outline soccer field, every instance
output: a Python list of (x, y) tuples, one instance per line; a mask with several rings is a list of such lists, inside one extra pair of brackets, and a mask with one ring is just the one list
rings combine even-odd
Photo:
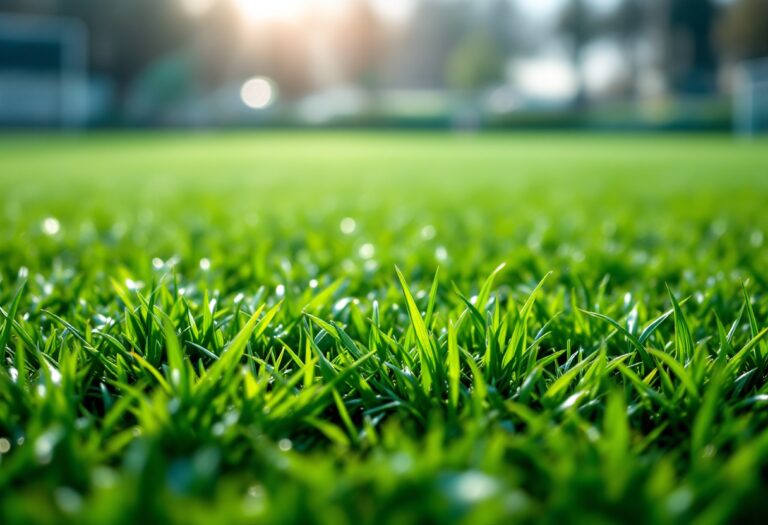
[(134, 133), (0, 136), (0, 523), (447, 523), (759, 523), (768, 513), (768, 210), (768, 142), (704, 136), (300, 132)]

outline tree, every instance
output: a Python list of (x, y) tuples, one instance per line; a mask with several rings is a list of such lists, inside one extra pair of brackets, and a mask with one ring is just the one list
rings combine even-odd
[(715, 28), (719, 9), (712, 0), (670, 0), (667, 6), (668, 16), (668, 24), (665, 57), (665, 67), (670, 85), (676, 92), (689, 93), (709, 93), (715, 89), (715, 73), (717, 66), (717, 57), (714, 44)]
[(482, 23), (488, 27), (487, 31), (491, 36), (499, 50), (506, 55), (513, 55), (523, 47), (525, 47), (527, 37), (520, 23), (520, 17), (514, 3), (510, 0), (495, 0), (489, 7)]
[(392, 56), (398, 58), (388, 64), (393, 84), (399, 87), (416, 88), (439, 88), (445, 85), (448, 64), (455, 49), (474, 24), (474, 18), (466, 12), (466, 6), (458, 3), (441, 0), (425, 0), (419, 3), (413, 15), (398, 41)]
[(502, 79), (504, 62), (504, 55), (498, 48), (489, 34), (481, 31), (472, 31), (466, 35), (456, 47), (449, 60), (447, 70), (447, 81), (450, 86), (465, 92), (473, 92), (485, 88)]
[(768, 56), (768, 0), (738, 0), (727, 9), (718, 27), (718, 42), (722, 51), (731, 58), (740, 59), (748, 59)]
[(336, 39), (334, 53), (338, 57), (345, 80), (374, 91), (379, 82), (378, 76), (383, 54), (385, 50), (385, 33), (380, 20), (368, 2), (353, 2), (345, 11), (335, 30)]
[(648, 29), (648, 22), (653, 6), (652, 2), (645, 0), (624, 0), (605, 18), (601, 24), (605, 33), (612, 37), (620, 46), (624, 55), (627, 68), (627, 94), (632, 98), (637, 96), (639, 89), (639, 82), (641, 65), (640, 60), (641, 45), (645, 39), (649, 38)]
[(95, 72), (109, 74), (115, 83), (119, 99), (123, 100), (136, 76), (155, 60), (177, 49), (187, 42), (191, 32), (183, 17), (179, 17), (178, 7), (175, 3), (152, 0), (111, 0), (107, 2), (100, 0), (67, 0), (59, 2), (55, 13), (80, 19), (87, 28), (89, 37), (90, 69)]
[(584, 0), (570, 0), (561, 13), (559, 23), (559, 29), (569, 44), (572, 63), (577, 71), (577, 90), (574, 100), (574, 106), (583, 106), (586, 102), (586, 85), (584, 69), (584, 55), (586, 47), (590, 43), (597, 28), (593, 13)]

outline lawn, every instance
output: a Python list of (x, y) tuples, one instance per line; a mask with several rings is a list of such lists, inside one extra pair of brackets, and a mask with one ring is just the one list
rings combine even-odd
[(547, 523), (765, 523), (768, 503), (768, 142), (709, 136), (463, 135), (326, 132), (197, 133), (0, 136), (0, 523), (199, 523), (446, 524)]

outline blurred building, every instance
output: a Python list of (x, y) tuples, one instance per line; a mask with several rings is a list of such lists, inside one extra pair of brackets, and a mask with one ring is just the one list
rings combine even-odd
[(86, 123), (88, 117), (87, 52), (86, 30), (82, 23), (74, 19), (59, 17), (0, 14), (0, 123), (20, 125), (77, 127)]

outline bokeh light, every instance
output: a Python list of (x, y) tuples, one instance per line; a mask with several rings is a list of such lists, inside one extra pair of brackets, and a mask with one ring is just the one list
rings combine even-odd
[(272, 104), (275, 98), (275, 88), (273, 82), (269, 79), (265, 77), (255, 77), (246, 81), (241, 88), (241, 99), (245, 105), (253, 109), (262, 109), (266, 108)]

